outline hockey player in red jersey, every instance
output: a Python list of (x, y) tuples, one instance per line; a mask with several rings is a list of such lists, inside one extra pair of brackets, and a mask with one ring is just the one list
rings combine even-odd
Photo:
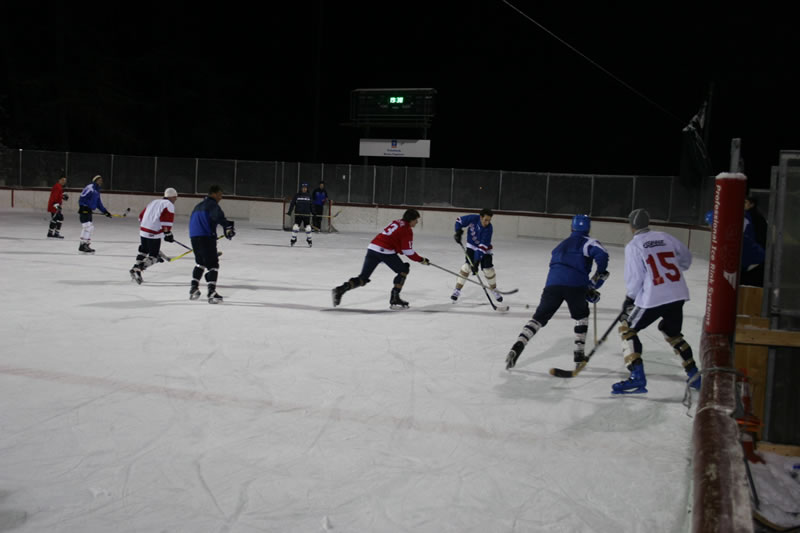
[(62, 212), (62, 202), (68, 199), (68, 195), (65, 193), (63, 188), (67, 180), (66, 176), (62, 175), (52, 188), (48, 203), (48, 211), (51, 216), (47, 237), (52, 238), (63, 239), (60, 233), (62, 222), (64, 218)]
[(178, 195), (174, 188), (170, 187), (164, 191), (164, 197), (150, 202), (139, 215), (140, 225), (140, 244), (135, 263), (129, 272), (132, 280), (139, 284), (142, 284), (142, 273), (145, 269), (159, 261), (161, 241), (174, 242), (172, 231), (175, 213), (174, 204)]
[(418, 222), (420, 215), (416, 209), (407, 209), (401, 220), (395, 220), (373, 239), (369, 245), (360, 274), (332, 290), (332, 298), (334, 307), (339, 305), (342, 295), (349, 290), (366, 285), (375, 269), (380, 263), (384, 263), (397, 274), (394, 279), (390, 297), (390, 308), (405, 308), (409, 306), (408, 302), (401, 299), (399, 295), (410, 269), (409, 263), (402, 261), (397, 254), (403, 254), (412, 260), (426, 265), (430, 264), (429, 260), (417, 254), (413, 249), (413, 229)]

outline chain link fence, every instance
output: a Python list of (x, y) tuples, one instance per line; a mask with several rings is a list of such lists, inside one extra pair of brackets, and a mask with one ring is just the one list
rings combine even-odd
[(106, 189), (121, 192), (161, 192), (167, 187), (173, 187), (183, 194), (204, 194), (212, 184), (218, 184), (231, 196), (277, 199), (291, 197), (304, 182), (312, 189), (323, 179), (331, 199), (339, 203), (480, 209), (484, 207), (505, 211), (568, 215), (582, 213), (597, 217), (624, 218), (633, 208), (646, 207), (654, 220), (688, 224), (700, 224), (713, 202), (713, 177), (688, 185), (675, 176), (619, 176), (375, 165), (326, 164), (294, 162), (274, 162), (59, 152), (3, 149), (0, 153), (0, 187), (49, 187), (65, 172), (69, 187), (81, 187), (98, 174), (104, 176)]

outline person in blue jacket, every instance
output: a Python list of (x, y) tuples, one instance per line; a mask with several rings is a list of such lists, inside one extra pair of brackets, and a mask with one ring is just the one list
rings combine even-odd
[(111, 213), (105, 208), (101, 200), (101, 188), (103, 184), (103, 178), (99, 175), (95, 175), (90, 184), (86, 185), (82, 191), (79, 198), (79, 208), (78, 212), (80, 221), (82, 226), (80, 237), (79, 252), (90, 254), (94, 254), (95, 250), (90, 247), (91, 238), (94, 230), (93, 219), (93, 212), (96, 208), (107, 217), (112, 217)]
[(315, 231), (320, 231), (324, 206), (328, 199), (328, 196), (324, 181), (320, 181), (319, 186), (311, 193), (313, 219), (312, 226)]
[(457, 301), (470, 273), (478, 275), (478, 268), (482, 269), (493, 295), (498, 302), (502, 302), (503, 298), (496, 290), (496, 274), (493, 263), (492, 241), (493, 229), (491, 222), (494, 212), (488, 208), (483, 208), (479, 214), (466, 215), (456, 218), (454, 240), (463, 247), (463, 235), (466, 229), (467, 237), (465, 251), (467, 259), (460, 270), (460, 275), (457, 279), (455, 289), (451, 296), (453, 303)]
[[(584, 348), (590, 313), (588, 303), (596, 303), (601, 295), (597, 292), (609, 275), (608, 268), (609, 256), (604, 247), (596, 240), (589, 237), (590, 219), (587, 215), (575, 215), (571, 223), (571, 235), (556, 246), (552, 251), (549, 272), (539, 304), (531, 320), (527, 322), (515, 343), (507, 354), (506, 369), (512, 369), (526, 345), (539, 330), (546, 325), (565, 300), (572, 318), (576, 321), (574, 328), (575, 339), (574, 360), (577, 366), (586, 361)], [(594, 277), (589, 277), (593, 261), (596, 266)]]
[(189, 232), (196, 263), (192, 276), (190, 292), (190, 300), (198, 300), (201, 295), (199, 288), (201, 278), (206, 269), (205, 279), (207, 283), (208, 295), (208, 303), (215, 304), (222, 302), (223, 298), (216, 290), (219, 265), (216, 229), (218, 225), (222, 226), (226, 238), (230, 240), (235, 234), (233, 221), (227, 220), (219, 204), (223, 196), (223, 189), (218, 185), (212, 185), (206, 198), (196, 205), (191, 215), (189, 223)]

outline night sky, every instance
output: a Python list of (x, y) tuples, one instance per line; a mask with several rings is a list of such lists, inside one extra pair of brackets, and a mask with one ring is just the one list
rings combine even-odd
[[(607, 8), (602, 3), (545, 5), (531, 0), (509, 0), (513, 5), (641, 94), (633, 92), (500, 0), (378, 2), (320, 1), (263, 3), (261, 10), (220, 2), (211, 9), (167, 7), (153, 1), (99, 8), (77, 7), (66, 3), (6, 2), (0, 22), (0, 140), (6, 147), (142, 155), (343, 163), (358, 163), (358, 129), (347, 127), (351, 91), (358, 88), (429, 87), (437, 90), (435, 118), (427, 136), (433, 141), (427, 166), (605, 174), (676, 175), (680, 172), (681, 131), (713, 89), (709, 119), (709, 147), (714, 173), (728, 170), (731, 137), (742, 137), (742, 151), (751, 186), (764, 188), (781, 149), (800, 149), (794, 74), (799, 48), (791, 18), (758, 6), (745, 11), (655, 7)], [(396, 136), (421, 137), (421, 130), (410, 129)]]

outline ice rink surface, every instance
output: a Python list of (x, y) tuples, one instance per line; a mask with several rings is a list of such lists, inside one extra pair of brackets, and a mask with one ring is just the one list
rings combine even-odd
[[(565, 305), (528, 346), (513, 371), (505, 371), (505, 355), (539, 302), (554, 239), (496, 239), (494, 243), (498, 287), (520, 291), (507, 299), (509, 313), (493, 312), (481, 288), (468, 283), (457, 305), (450, 302), (455, 277), (432, 267), (414, 263), (402, 294), (412, 308), (394, 312), (387, 306), (394, 273), (381, 264), (368, 286), (346, 293), (339, 308), (331, 308), (331, 288), (358, 274), (372, 233), (314, 234), (314, 247), (289, 246), (289, 233), (238, 220), (236, 238), (219, 242), (222, 255), (218, 289), (226, 301), (218, 305), (188, 299), (193, 256), (149, 268), (140, 287), (128, 277), (139, 243), (136, 217), (108, 219), (96, 215), (92, 257), (78, 254), (78, 216), (67, 212), (62, 241), (46, 238), (48, 217), (42, 212), (0, 209), (0, 277), (3, 289), (0, 374), (0, 530), (19, 532), (558, 532), (687, 532), (690, 522), (692, 408), (684, 407), (685, 377), (679, 360), (654, 326), (641, 333), (649, 394), (612, 397), (610, 385), (626, 377), (616, 330), (576, 379), (558, 379), (547, 374), (551, 367), (572, 368), (573, 324)], [(624, 295), (622, 246), (608, 246), (611, 274), (596, 310), (598, 338), (617, 316)], [(692, 299), (685, 307), (684, 334), (697, 355), (708, 268), (707, 260), (696, 258), (687, 276)], [(424, 216), (415, 233), (415, 250), (440, 266), (458, 271), (464, 256), (450, 236), (425, 235)], [(177, 217), (174, 236), (189, 245), (187, 217)], [(185, 249), (165, 242), (162, 250), (175, 257)], [(595, 337), (591, 321), (586, 351)]]

